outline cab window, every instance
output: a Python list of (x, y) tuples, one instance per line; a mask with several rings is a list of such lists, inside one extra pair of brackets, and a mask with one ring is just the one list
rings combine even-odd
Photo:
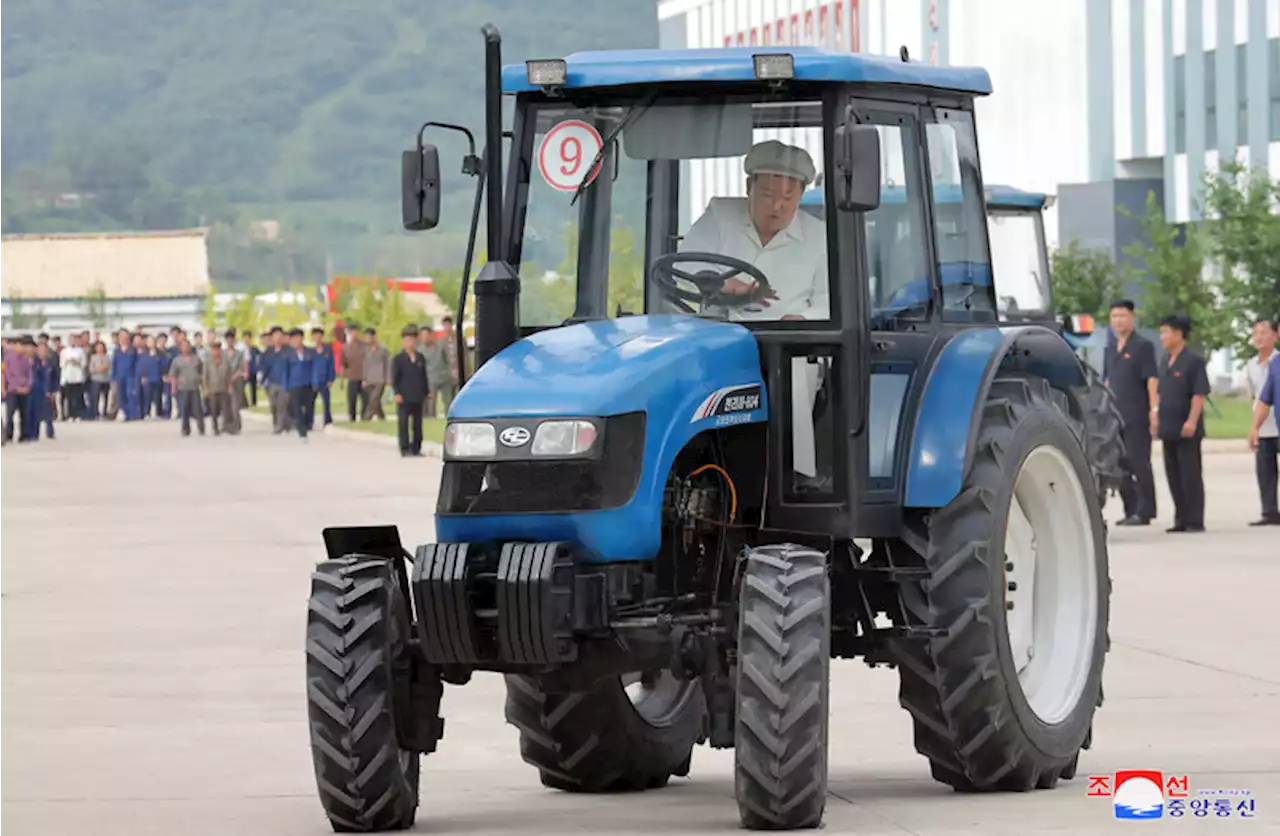
[(1018, 211), (992, 210), (988, 216), (992, 266), (996, 287), (999, 313), (1001, 321), (1014, 321), (1047, 317), (1051, 314), (1043, 235), (1038, 211)]
[(934, 110), (935, 121), (927, 125), (926, 137), (934, 210), (934, 233), (941, 290), (944, 322), (995, 322), (996, 304), (988, 246), (984, 195), (979, 174), (976, 138), (972, 117), (966, 111)]

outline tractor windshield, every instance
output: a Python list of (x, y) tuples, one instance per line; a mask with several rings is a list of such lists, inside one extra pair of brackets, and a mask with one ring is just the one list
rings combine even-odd
[[(606, 99), (596, 91), (581, 101), (523, 99), (517, 128), (515, 213), (511, 257), (522, 277), (520, 316), (524, 328), (556, 327), (569, 319), (677, 311), (744, 321), (792, 318), (824, 320), (830, 318), (826, 222), (798, 210), (804, 193), (819, 188), (825, 163), (822, 102), (782, 99), (775, 94), (680, 97), (654, 94)], [(666, 255), (679, 289), (651, 283), (653, 262)], [(683, 254), (712, 254), (718, 259), (704, 263)], [(747, 262), (753, 271), (734, 271), (734, 262)], [(698, 283), (678, 278), (679, 273), (699, 276)], [(757, 272), (764, 275), (769, 292), (762, 292)]]

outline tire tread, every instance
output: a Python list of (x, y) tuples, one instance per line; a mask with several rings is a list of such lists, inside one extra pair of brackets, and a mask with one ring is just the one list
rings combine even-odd
[(827, 785), (827, 747), (830, 605), (830, 587), (825, 554), (796, 546), (767, 546), (748, 553), (741, 590), (738, 655), (738, 709), (735, 739), (735, 781), (741, 821), (746, 828), (766, 830), (812, 828), (821, 824)]
[(321, 562), (313, 574), (307, 626), (307, 692), (311, 744), (321, 802), (335, 832), (372, 832), (405, 829), (412, 826), (419, 800), (417, 754), (408, 758), (408, 768), (402, 763), (392, 703), (392, 656), (398, 643), (404, 647), (408, 618), (390, 563), (361, 556), (350, 556)]

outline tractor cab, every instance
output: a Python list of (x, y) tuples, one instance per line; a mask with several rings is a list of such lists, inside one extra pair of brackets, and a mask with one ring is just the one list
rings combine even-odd
[[(507, 430), (487, 419), (603, 418), (600, 409), (645, 414), (644, 473), (635, 479), (654, 496), (679, 450), (703, 430), (728, 430), (754, 450), (766, 526), (846, 539), (895, 527), (905, 488), (906, 457), (899, 440), (914, 378), (925, 367), (940, 333), (999, 323), (973, 115), (973, 99), (990, 91), (986, 72), (799, 47), (775, 54), (739, 49), (583, 53), (503, 69), (501, 93), (515, 103), (499, 233), (490, 226), (490, 264), (476, 281), (479, 359), (498, 361), (461, 392), (450, 415), (458, 434)], [(474, 533), (459, 509), (485, 507), (535, 514), (564, 507), (543, 491), (520, 491), (535, 504), (499, 502), (494, 488), (476, 505), (483, 468), (450, 454), (440, 524)], [(503, 460), (534, 453), (536, 427), (526, 425), (529, 448), (494, 448)], [(798, 208), (814, 194), (838, 210), (816, 217)], [(422, 226), (421, 202), (406, 198), (407, 226)], [(540, 482), (538, 464), (506, 465)], [(609, 493), (600, 477), (589, 477), (593, 497)]]

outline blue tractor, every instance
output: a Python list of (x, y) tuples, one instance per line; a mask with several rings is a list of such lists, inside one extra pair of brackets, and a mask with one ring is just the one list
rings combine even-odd
[[(894, 667), (916, 742), (935, 779), (963, 792), (1044, 790), (1074, 776), (1101, 698), (1110, 592), (1105, 529), (1088, 459), (1082, 364), (1051, 322), (1005, 321), (997, 301), (973, 107), (991, 89), (987, 72), (805, 48), (592, 52), (502, 68), (498, 31), (487, 26), (484, 153), (466, 153), (462, 171), (476, 178), (471, 237), (485, 208), (488, 261), (475, 279), (477, 366), (449, 412), (433, 542), (406, 551), (395, 526), (326, 529), (326, 557), (313, 574), (306, 640), (309, 717), (319, 796), (335, 830), (361, 832), (409, 828), (419, 805), (419, 760), (442, 740), (441, 693), (485, 670), (506, 675), (506, 719), (519, 730), (521, 753), (546, 786), (569, 792), (649, 791), (690, 773), (695, 746), (733, 747), (739, 818), (748, 829), (816, 828), (824, 815), (829, 743), (845, 732), (829, 718), (831, 658)], [(430, 230), (441, 216), (440, 151), (423, 134), (401, 162), (405, 227)], [(820, 182), (826, 214), (800, 212), (804, 188)], [(503, 97), (513, 98), (513, 121), (503, 124)], [(430, 122), (424, 130), (469, 131)]]

